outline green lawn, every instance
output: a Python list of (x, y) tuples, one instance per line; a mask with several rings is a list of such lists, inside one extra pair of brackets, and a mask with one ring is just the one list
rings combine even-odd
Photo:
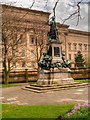
[(19, 86), (21, 84), (0, 84), (0, 87), (10, 87), (15, 86)]
[(55, 118), (53, 119), (57, 118), (59, 115), (65, 115), (66, 113), (67, 112), (75, 106), (72, 104), (68, 104), (66, 105), (55, 105), (41, 106), (23, 106), (9, 105), (2, 105), (2, 114), (3, 118), (38, 118), (38, 119), (39, 120), (39, 118)]
[[(0, 87), (9, 87), (16, 86), (20, 86), (21, 84), (19, 83), (10, 83), (6, 84), (0, 84)], [(28, 82), (28, 84), (36, 84), (36, 82)], [(23, 82), (22, 84), (23, 85)]]
[(75, 80), (73, 81), (81, 83), (90, 82), (90, 79), (82, 79), (80, 80)]

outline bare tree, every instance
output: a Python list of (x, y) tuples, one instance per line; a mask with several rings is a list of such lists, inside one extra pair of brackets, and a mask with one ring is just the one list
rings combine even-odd
[[(19, 25), (14, 21), (13, 20), (9, 15), (8, 13), (8, 17), (6, 14), (7, 10), (3, 10), (2, 13), (2, 20), (3, 18), (2, 25), (2, 47), (1, 45), (2, 49), (2, 57), (3, 67), (4, 79), (4, 83), (8, 83), (9, 79), (9, 76), (11, 71), (15, 66), (20, 57), (21, 53), (22, 52), (18, 49), (22, 42), (23, 35), (25, 32), (25, 30), (23, 30), (19, 27), (21, 26)], [(15, 18), (15, 16), (12, 17)]]
[[(7, 6), (5, 6), (5, 9), (1, 11), (0, 10), (0, 14), (2, 14), (2, 19), (3, 19), (1, 27), (2, 27), (2, 44), (0, 46), (2, 50), (0, 53), (0, 54), (2, 57), (3, 68), (4, 82), (5, 83), (7, 84), (9, 81), (9, 77), (11, 70), (13, 70), (14, 67), (15, 69), (16, 64), (20, 59), (22, 53), (21, 52), (18, 48), (19, 48), (23, 41), (22, 40), (23, 36), (26, 31), (25, 29), (22, 30), (21, 26), (20, 28), (21, 24), (21, 20), (23, 20), (28, 13), (28, 11), (24, 14), (18, 18), (18, 22), (15, 21), (17, 21), (16, 18), (17, 15), (16, 14), (12, 15), (9, 13), (8, 15), (7, 10)], [(15, 6), (16, 2), (11, 2), (7, 3), (3, 3), (10, 6)], [(31, 9), (33, 6), (35, 2), (35, 0), (33, 0), (33, 1), (28, 9)], [(0, 2), (1, 4), (2, 7), (3, 2)]]
[(43, 41), (43, 36), (38, 35), (37, 31), (35, 31), (34, 42), (35, 40), (35, 47), (33, 48), (35, 48), (32, 52), (34, 61), (32, 62), (34, 62), (34, 66), (32, 68), (37, 71), (37, 77), (39, 74), (40, 67), (38, 65), (39, 62), (42, 58), (43, 53), (46, 52), (47, 48), (47, 46), (44, 40)]
[[(24, 23), (21, 21), (24, 21), (26, 16), (27, 16), (29, 11), (27, 11), (23, 14), (19, 16), (18, 16), (16, 12), (14, 15), (13, 8), (11, 8), (11, 11), (9, 11), (7, 10), (7, 6), (4, 7), (6, 7), (2, 12), (2, 20), (3, 18), (2, 27), (2, 55), (3, 67), (4, 79), (4, 83), (8, 83), (9, 79), (9, 76), (12, 69), (13, 71), (13, 67), (14, 69), (16, 62), (17, 64), (20, 59), (22, 50), (21, 52), (20, 49), (19, 51), (20, 47), (23, 47), (22, 44), (23, 35), (25, 34), (28, 28), (27, 27), (28, 22), (26, 20), (25, 26), (21, 25)], [(38, 70), (38, 63), (40, 60), (41, 55), (42, 57), (42, 49), (44, 48), (43, 39), (42, 40), (38, 39), (37, 31), (35, 31), (35, 33), (37, 37), (35, 38), (36, 40), (35, 49), (36, 47), (35, 54), (35, 58), (37, 66), (37, 72)], [(33, 2), (32, 7), (34, 3), (35, 2)], [(24, 58), (24, 62), (26, 62), (25, 60)], [(10, 13), (12, 12), (13, 14)]]

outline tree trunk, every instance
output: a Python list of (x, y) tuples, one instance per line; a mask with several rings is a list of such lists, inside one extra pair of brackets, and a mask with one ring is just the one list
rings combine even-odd
[[(10, 63), (9, 59), (7, 63), (5, 58), (4, 60), (4, 64), (3, 62), (4, 68), (3, 72), (4, 76), (4, 83), (7, 84), (9, 83), (9, 79), (10, 71)], [(8, 67), (7, 65), (8, 63)]]
[(4, 70), (4, 84), (8, 84), (9, 82), (9, 76), (10, 72)]

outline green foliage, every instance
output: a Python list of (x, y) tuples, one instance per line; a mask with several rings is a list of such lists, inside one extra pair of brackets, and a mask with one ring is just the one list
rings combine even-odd
[(71, 108), (72, 110), (74, 106), (73, 104), (70, 104), (66, 105), (55, 105), (41, 106), (23, 106), (9, 105), (2, 105), (2, 114), (3, 118), (35, 118), (37, 119), (38, 117), (38, 120), (41, 118), (51, 118), (56, 119), (59, 115), (63, 115), (67, 113)]
[(82, 120), (90, 120), (90, 116), (89, 118), (90, 112), (90, 108), (88, 108), (82, 107), (82, 108), (72, 115), (70, 116), (65, 116), (65, 118), (67, 118), (77, 120), (81, 119)]
[(81, 68), (83, 68), (85, 64), (85, 61), (82, 54), (81, 55), (81, 51), (78, 51), (78, 52), (75, 58), (75, 63), (76, 67)]

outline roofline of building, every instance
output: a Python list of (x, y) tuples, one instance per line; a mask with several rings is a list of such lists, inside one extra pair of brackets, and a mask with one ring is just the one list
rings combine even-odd
[(47, 14), (49, 17), (50, 13), (48, 12), (47, 12), (36, 10), (27, 8), (14, 6), (10, 5), (2, 4), (0, 4), (3, 8), (4, 7), (16, 9), (25, 11), (29, 11), (30, 12), (31, 11), (37, 13), (37, 12), (40, 13)]
[(90, 36), (90, 32), (83, 31), (72, 29), (68, 29), (69, 33), (77, 34), (81, 35), (85, 35)]
[(69, 25), (57, 23), (57, 26), (60, 27), (69, 28)]
[[(25, 11), (29, 11), (30, 12), (31, 11), (37, 13), (41, 13), (45, 14), (49, 16), (50, 14), (51, 13), (47, 12), (36, 10), (31, 9), (27, 8), (18, 7), (10, 5), (2, 4), (0, 4), (3, 8), (4, 7), (16, 9)], [(68, 32), (71, 33), (75, 34), (84, 35), (90, 36), (90, 32), (83, 31), (72, 29), (68, 29)], [(69, 28), (69, 25), (63, 24), (61, 24), (57, 22), (57, 25), (58, 27)]]

